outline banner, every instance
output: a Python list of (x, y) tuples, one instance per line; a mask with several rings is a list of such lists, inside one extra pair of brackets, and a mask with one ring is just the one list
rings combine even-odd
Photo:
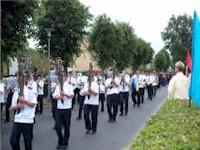
[(196, 10), (194, 13), (193, 29), (192, 46), (192, 64), (191, 81), (189, 93), (189, 96), (194, 100), (195, 104), (199, 106), (200, 108), (200, 21), (197, 15)]

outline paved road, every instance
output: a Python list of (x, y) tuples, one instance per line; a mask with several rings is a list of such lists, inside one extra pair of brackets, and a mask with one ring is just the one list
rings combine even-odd
[[(145, 95), (145, 99), (144, 104), (142, 104), (140, 108), (134, 107), (132, 105), (132, 101), (133, 100), (129, 99), (129, 111), (128, 116), (118, 116), (116, 123), (107, 123), (108, 117), (106, 112), (102, 112), (104, 113), (99, 112), (97, 132), (95, 135), (86, 135), (85, 133), (84, 120), (78, 121), (76, 119), (78, 111), (78, 107), (76, 106), (72, 113), (71, 124), (71, 135), (69, 143), (69, 150), (122, 150), (130, 146), (131, 140), (135, 138), (140, 130), (144, 127), (146, 122), (150, 117), (151, 115), (155, 113), (167, 98), (167, 87), (158, 89), (156, 98), (152, 101), (147, 100), (147, 95)], [(33, 150), (54, 150), (57, 140), (56, 132), (52, 129), (54, 122), (51, 115), (50, 110), (45, 110), (44, 115), (37, 116), (36, 121), (34, 128)], [(9, 138), (12, 126), (12, 123), (8, 123), (6, 124), (2, 124), (2, 128), (1, 139), (2, 150), (11, 150), (9, 143)], [(21, 144), (23, 144), (22, 139), (21, 137)]]

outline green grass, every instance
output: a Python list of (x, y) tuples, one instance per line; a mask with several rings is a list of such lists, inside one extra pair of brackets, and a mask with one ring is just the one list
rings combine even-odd
[(160, 109), (157, 114), (150, 119), (147, 123), (146, 127), (140, 132), (136, 139), (132, 141), (132, 144), (130, 150), (200, 150), (200, 109), (193, 105), (190, 107), (188, 106), (188, 102), (180, 100), (167, 100), (163, 106)]

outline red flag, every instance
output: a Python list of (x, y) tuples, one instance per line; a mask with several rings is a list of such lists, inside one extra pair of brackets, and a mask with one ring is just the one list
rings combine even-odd
[(192, 65), (191, 56), (189, 50), (187, 50), (187, 54), (186, 63), (186, 67), (187, 71), (186, 69), (186, 75), (189, 76), (190, 71), (191, 73)]

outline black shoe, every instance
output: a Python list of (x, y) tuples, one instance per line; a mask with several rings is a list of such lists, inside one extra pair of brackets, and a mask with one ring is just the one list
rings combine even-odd
[(11, 120), (6, 120), (2, 123), (7, 123)]
[(140, 107), (140, 104), (138, 104), (138, 107)]
[(62, 145), (61, 144), (57, 144), (56, 149), (61, 149), (62, 147)]
[(78, 116), (77, 120), (81, 120), (80, 116), (79, 118)]
[(64, 150), (68, 148), (68, 145), (62, 145), (61, 148), (62, 149)]
[(92, 131), (91, 134), (95, 134), (96, 132), (97, 131)]
[(123, 113), (120, 113), (119, 116), (123, 116)]
[(114, 118), (112, 122), (112, 123), (116, 122), (116, 118)]
[(109, 118), (108, 123), (112, 123), (113, 121), (114, 120), (110, 119)]
[(125, 113), (125, 116), (129, 115), (127, 114), (129, 113)]
[(86, 132), (86, 134), (90, 134), (90, 130), (88, 129)]

